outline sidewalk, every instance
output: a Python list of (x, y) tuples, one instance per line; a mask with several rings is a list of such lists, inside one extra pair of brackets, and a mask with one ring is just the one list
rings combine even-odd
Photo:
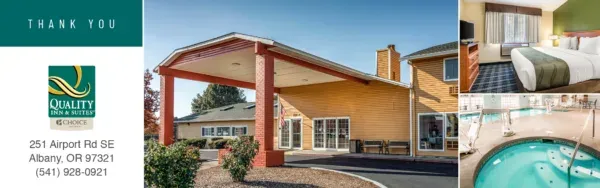
[(354, 153), (331, 151), (324, 151), (302, 150), (296, 150), (292, 151), (286, 151), (284, 155), (306, 155), (327, 156), (347, 158), (375, 159), (396, 160), (404, 161), (425, 162), (439, 163), (458, 164), (458, 158), (446, 157), (421, 156), (412, 157), (405, 155), (388, 155), (372, 153)]

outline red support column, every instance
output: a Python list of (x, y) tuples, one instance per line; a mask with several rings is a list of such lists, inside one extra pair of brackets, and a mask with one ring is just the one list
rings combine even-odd
[(256, 43), (256, 88), (255, 134), (255, 138), (260, 144), (258, 153), (254, 160), (254, 165), (260, 167), (281, 166), (284, 162), (284, 155), (283, 151), (277, 151), (273, 150), (274, 141), (274, 105), (273, 101), (274, 97), (274, 57), (267, 54), (263, 44), (259, 43)]
[(171, 145), (174, 141), (173, 135), (174, 107), (173, 109), (174, 103), (174, 77), (172, 76), (160, 75), (160, 83), (161, 87), (160, 92), (160, 127), (159, 142), (165, 145)]

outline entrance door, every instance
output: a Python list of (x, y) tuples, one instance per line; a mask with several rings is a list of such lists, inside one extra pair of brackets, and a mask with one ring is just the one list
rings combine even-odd
[(302, 129), (301, 123), (301, 119), (292, 119), (291, 122), (292, 127), (291, 128), (292, 140), (291, 140), (293, 149), (294, 148), (296, 148), (300, 149), (302, 140), (301, 137), (301, 127)]
[(280, 132), (280, 148), (290, 148), (290, 126), (291, 122), (288, 120), (284, 120), (285, 124), (281, 127)]
[(329, 119), (325, 121), (326, 125), (326, 138), (325, 140), (327, 149), (336, 149), (336, 130), (336, 120), (334, 119)]
[(280, 130), (280, 148), (288, 148), (301, 149), (302, 137), (301, 130), (302, 132), (302, 120), (303, 119), (300, 118), (296, 119), (288, 119), (285, 120), (284, 119), (285, 123)]
[(313, 120), (313, 148), (316, 150), (345, 150), (349, 148), (350, 130), (350, 118), (319, 118)]

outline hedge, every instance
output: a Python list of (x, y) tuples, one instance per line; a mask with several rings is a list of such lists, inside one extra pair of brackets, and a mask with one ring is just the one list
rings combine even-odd
[(226, 146), (231, 140), (232, 139), (219, 139), (221, 140), (214, 141), (209, 144), (211, 144), (211, 148), (218, 149), (224, 149)]
[(199, 148), (204, 148), (206, 147), (207, 139), (188, 139), (183, 141), (182, 141), (185, 145), (190, 146), (196, 147)]

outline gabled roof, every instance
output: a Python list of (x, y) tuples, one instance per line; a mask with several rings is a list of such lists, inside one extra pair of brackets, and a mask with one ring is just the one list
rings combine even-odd
[(427, 58), (438, 56), (448, 55), (453, 54), (457, 54), (458, 52), (458, 41), (454, 41), (456, 42), (451, 42), (434, 46), (424, 49), (418, 51), (410, 54), (401, 58), (401, 61), (418, 59)]
[[(179, 118), (174, 121), (176, 123), (206, 122), (225, 121), (230, 121), (251, 120), (255, 120), (255, 102), (248, 102), (246, 103), (239, 103), (211, 109), (204, 111), (201, 113), (195, 113)], [(274, 118), (278, 117), (277, 116), (277, 104), (274, 105)]]
[(345, 74), (358, 78), (370, 81), (372, 80), (376, 80), (390, 84), (400, 86), (407, 88), (411, 88), (408, 84), (378, 77), (374, 75), (366, 73), (360, 71), (328, 60), (294, 48), (270, 39), (234, 32), (191, 45), (176, 49), (153, 70), (158, 73), (158, 66), (167, 66), (180, 55), (185, 52), (193, 50), (200, 49), (236, 39), (241, 39), (255, 42), (259, 42), (274, 47), (268, 49), (274, 51), (281, 52), (285, 54), (305, 59), (309, 62), (319, 66), (334, 70), (339, 72)]

